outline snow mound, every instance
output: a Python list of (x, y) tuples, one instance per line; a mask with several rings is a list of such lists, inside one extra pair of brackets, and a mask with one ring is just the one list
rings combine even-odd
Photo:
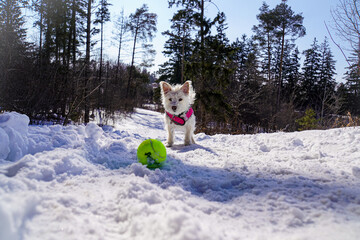
[(26, 154), (28, 150), (28, 130), (29, 118), (25, 115), (20, 114), (15, 112), (0, 114), (0, 160), (16, 161)]
[(151, 170), (137, 162), (136, 151), (141, 142), (151, 137), (165, 142), (166, 136), (161, 113), (138, 109), (131, 117), (117, 121), (114, 127), (100, 127), (94, 123), (76, 126), (28, 126), (28, 117), (15, 113), (7, 113), (0, 116), (0, 239), (26, 240), (31, 239), (161, 239), (340, 239), (357, 240), (360, 232), (360, 127), (316, 131), (247, 135), (217, 135), (211, 136), (201, 133), (195, 136), (197, 145), (183, 146), (183, 135), (176, 133), (174, 146), (167, 149), (167, 160), (164, 168)]

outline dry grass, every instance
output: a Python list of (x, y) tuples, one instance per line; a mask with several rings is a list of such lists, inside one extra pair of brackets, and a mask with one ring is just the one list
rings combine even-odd
[(346, 116), (340, 116), (336, 118), (333, 124), (332, 128), (347, 127), (351, 127), (360, 126), (360, 117), (354, 116), (353, 117), (349, 111)]

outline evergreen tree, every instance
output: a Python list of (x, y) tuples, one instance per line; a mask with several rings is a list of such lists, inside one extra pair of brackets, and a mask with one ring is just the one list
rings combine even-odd
[(316, 113), (313, 109), (309, 108), (307, 110), (306, 108), (305, 115), (301, 118), (297, 119), (296, 121), (299, 125), (300, 126), (299, 129), (301, 131), (305, 130), (309, 130), (316, 129), (318, 126), (318, 121), (316, 118)]
[(99, 77), (99, 82), (101, 82), (102, 75), (103, 61), (103, 52), (104, 32), (104, 24), (109, 21), (110, 21), (110, 13), (108, 7), (110, 5), (112, 5), (106, 0), (100, 0), (99, 7), (95, 14), (96, 14), (96, 18), (94, 22), (95, 25), (100, 24), (100, 35), (101, 33), (100, 42), (100, 58)]
[(232, 45), (235, 50), (232, 61), (235, 66), (235, 70), (232, 76), (232, 80), (228, 89), (227, 94), (229, 96), (228, 101), (231, 105), (233, 112), (232, 120), (231, 122), (235, 132), (252, 125), (259, 125), (262, 121), (261, 117), (265, 115), (260, 109), (261, 101), (261, 87), (264, 80), (261, 76), (260, 71), (258, 55), (258, 49), (254, 40), (243, 35), (241, 39), (237, 39)]
[(61, 54), (62, 64), (68, 68), (69, 68), (71, 63), (74, 68), (77, 61), (77, 56), (80, 52), (78, 48), (83, 41), (85, 28), (83, 23), (86, 17), (85, 14), (86, 2), (83, 0), (62, 0), (58, 1), (48, 0), (33, 0), (31, 7), (38, 14), (38, 18), (33, 24), (39, 28), (39, 59), (41, 60), (46, 56), (48, 61), (39, 61), (43, 64), (50, 64), (54, 59), (59, 62)]
[[(148, 13), (148, 7), (145, 3), (141, 8), (137, 8), (134, 14), (130, 14), (129, 19), (128, 25), (129, 29), (133, 36), (133, 40), (132, 57), (130, 68), (129, 78), (128, 78), (126, 94), (126, 99), (131, 95), (130, 89), (131, 83), (132, 85), (133, 78), (136, 49), (138, 42), (146, 42), (154, 37), (154, 35), (157, 30), (156, 26), (157, 22), (157, 15), (154, 13)], [(144, 46), (149, 46), (148, 44)]]
[[(243, 35), (240, 41), (238, 38), (233, 44), (232, 42), (232, 47), (235, 51), (232, 62), (237, 66), (234, 72), (234, 81), (241, 83), (247, 83), (245, 82), (255, 81), (260, 79), (259, 66), (260, 65), (258, 57), (258, 48), (253, 39), (249, 38), (245, 35)], [(261, 85), (261, 82), (257, 83)]]
[(42, 55), (43, 37), (44, 25), (43, 21), (44, 15), (44, 7), (43, 0), (34, 0), (31, 5), (31, 6), (34, 11), (38, 13), (39, 17), (34, 23), (34, 26), (38, 26), (39, 28), (39, 44), (38, 42), (39, 49), (38, 53), (40, 62), (42, 62)]
[(89, 99), (90, 83), (90, 56), (92, 44), (91, 43), (91, 38), (93, 34), (96, 34), (96, 30), (92, 28), (92, 5), (94, 1), (95, 0), (87, 0), (86, 5), (86, 9), (85, 13), (86, 19), (86, 44), (85, 46), (86, 50), (84, 62), (85, 67), (84, 76), (83, 91), (82, 96), (84, 107), (83, 105), (84, 111), (84, 123), (88, 123), (90, 119), (90, 114), (89, 116), (90, 110), (90, 103)]
[[(193, 27), (189, 36), (193, 36), (191, 42), (191, 46), (192, 52), (185, 64), (184, 76), (192, 80), (197, 93), (197, 100), (195, 105), (199, 127), (206, 131), (207, 129), (206, 122), (213, 121), (214, 125), (224, 123), (230, 114), (231, 109), (224, 95), (233, 69), (231, 65), (231, 59), (234, 52), (225, 34), (226, 27), (227, 29), (225, 14), (220, 12), (213, 18), (209, 18), (205, 16), (205, 2), (212, 2), (203, 0), (169, 0), (169, 7), (175, 6), (179, 7), (183, 10), (191, 9), (191, 14), (186, 15), (186, 23), (190, 23)], [(211, 31), (215, 30), (215, 34)], [(213, 104), (208, 104), (210, 102)]]
[(27, 73), (30, 69), (25, 65), (27, 60), (27, 54), (29, 46), (25, 41), (26, 33), (24, 26), (24, 20), (21, 11), (21, 1), (15, 0), (1, 0), (0, 3), (0, 77), (0, 104), (1, 106), (11, 110), (24, 111), (24, 105), (26, 105), (26, 88), (29, 86), (26, 80), (29, 76)]
[(257, 17), (259, 24), (253, 27), (253, 31), (255, 32), (255, 39), (259, 41), (260, 51), (260, 55), (261, 53), (263, 59), (262, 64), (262, 72), (266, 79), (269, 84), (273, 82), (274, 78), (272, 70), (273, 66), (272, 59), (272, 55), (273, 47), (275, 44), (276, 39), (274, 30), (275, 28), (275, 17), (271, 10), (270, 10), (268, 5), (264, 2)]
[(106, 102), (106, 94), (104, 95), (105, 99), (102, 100), (102, 92), (107, 91), (107, 88), (108, 84), (107, 80), (102, 81), (103, 69), (103, 53), (104, 33), (104, 24), (109, 21), (110, 21), (110, 13), (108, 7), (110, 5), (112, 5), (106, 0), (100, 0), (99, 4), (99, 8), (97, 10), (95, 14), (96, 18), (94, 22), (95, 25), (100, 24), (100, 55), (99, 66), (98, 83), (100, 86), (98, 89), (98, 102), (97, 106), (98, 110), (101, 106), (102, 107), (100, 103), (101, 102)]
[(304, 109), (310, 107), (314, 109), (316, 106), (317, 95), (317, 91), (316, 86), (318, 82), (320, 69), (321, 57), (319, 50), (320, 47), (316, 38), (315, 37), (311, 47), (303, 52), (305, 58), (302, 69), (302, 78), (300, 84), (299, 100), (300, 106)]
[(185, 74), (185, 66), (186, 62), (189, 62), (189, 58), (192, 51), (191, 46), (192, 42), (191, 35), (191, 23), (193, 22), (191, 17), (194, 12), (190, 9), (181, 9), (176, 12), (171, 20), (172, 24), (171, 27), (172, 31), (169, 30), (162, 33), (164, 35), (169, 37), (164, 46), (165, 50), (163, 52), (165, 56), (170, 57), (170, 59), (162, 65), (159, 71), (161, 75), (159, 81), (167, 81), (171, 83), (184, 83), (186, 77)]
[(24, 27), (24, 20), (21, 11), (21, 1), (17, 0), (0, 0), (0, 32), (1, 36), (0, 41), (0, 54), (1, 68), (6, 69), (15, 64), (19, 60), (19, 56), (22, 56), (26, 48), (25, 39), (26, 35), (26, 31)]
[(298, 86), (300, 79), (300, 53), (297, 47), (294, 50), (290, 51), (288, 50), (292, 48), (288, 44), (285, 48), (284, 61), (283, 71), (283, 75), (282, 76), (284, 85), (283, 88), (283, 94), (284, 100), (285, 102), (289, 102), (293, 101), (295, 97), (298, 93)]
[(335, 92), (336, 81), (335, 80), (335, 61), (332, 54), (327, 38), (325, 38), (323, 43), (320, 46), (320, 57), (321, 59), (319, 73), (319, 78), (317, 84), (317, 94), (319, 98), (319, 104), (320, 116), (323, 120), (325, 113), (329, 113), (329, 109), (333, 102), (334, 102)]
[(322, 44), (318, 44), (316, 37), (310, 49), (304, 51), (305, 58), (304, 63), (302, 80), (300, 84), (300, 100), (303, 109), (309, 107), (313, 109), (317, 112), (321, 119), (325, 116), (325, 114), (337, 110), (332, 106), (335, 101), (335, 88), (336, 84), (335, 79), (335, 63), (326, 37)]
[(301, 14), (295, 14), (289, 5), (287, 5), (287, 0), (282, 0), (282, 3), (276, 6), (273, 12), (275, 16), (275, 34), (279, 40), (281, 52), (280, 55), (279, 71), (277, 87), (277, 102), (276, 107), (278, 111), (280, 107), (281, 94), (281, 90), (283, 86), (283, 79), (282, 77), (285, 47), (286, 43), (286, 38), (288, 35), (293, 42), (296, 38), (304, 36), (306, 34), (305, 27), (301, 24), (303, 24), (303, 18)]
[[(210, 113), (209, 118), (216, 119), (220, 122), (225, 122), (231, 112), (230, 106), (224, 93), (225, 93), (230, 82), (230, 77), (234, 69), (233, 68), (231, 59), (234, 53), (234, 50), (225, 34), (225, 31), (227, 27), (225, 14), (222, 12), (217, 15), (213, 21), (214, 26), (217, 32), (214, 36), (210, 35), (206, 36), (205, 39), (204, 51), (207, 53), (204, 57), (203, 77), (204, 77), (202, 85), (203, 87), (200, 88), (199, 97), (200, 102), (206, 111)], [(208, 122), (208, 119), (203, 119), (207, 122)], [(197, 54), (201, 56), (201, 52)], [(215, 104), (207, 104), (210, 102)], [(194, 66), (197, 66), (196, 62)]]
[(352, 64), (349, 66), (347, 71), (345, 75), (346, 84), (344, 86), (344, 92), (343, 97), (345, 101), (344, 111), (348, 111), (352, 113), (352, 114), (359, 115), (360, 113), (360, 68), (359, 70), (360, 62), (359, 52), (354, 52), (351, 57), (350, 60)]

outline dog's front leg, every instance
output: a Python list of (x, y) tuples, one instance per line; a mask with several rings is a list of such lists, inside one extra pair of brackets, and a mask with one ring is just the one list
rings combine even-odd
[(186, 127), (185, 136), (184, 145), (187, 146), (193, 143), (192, 141), (193, 139), (193, 132), (191, 127)]
[(170, 127), (167, 128), (168, 134), (167, 142), (166, 146), (169, 147), (171, 147), (173, 145), (174, 141), (174, 132), (172, 128)]

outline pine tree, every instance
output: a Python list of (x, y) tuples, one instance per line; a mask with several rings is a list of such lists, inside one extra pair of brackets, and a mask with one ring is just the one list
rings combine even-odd
[(130, 88), (132, 83), (134, 75), (134, 69), (136, 49), (138, 42), (146, 42), (154, 37), (154, 35), (157, 30), (156, 26), (157, 22), (157, 15), (154, 13), (149, 13), (148, 5), (144, 4), (141, 8), (136, 9), (135, 14), (130, 14), (129, 19), (128, 25), (129, 29), (133, 36), (133, 40), (132, 57), (130, 68), (129, 76), (127, 84), (126, 97), (127, 98), (131, 95)]
[(96, 18), (94, 21), (94, 23), (95, 25), (100, 24), (100, 35), (101, 33), (100, 42), (100, 58), (99, 77), (99, 82), (101, 83), (102, 74), (103, 66), (103, 53), (104, 33), (104, 24), (109, 21), (110, 21), (110, 12), (108, 8), (111, 4), (106, 0), (100, 0), (99, 7), (96, 12)]
[(345, 107), (345, 114), (347, 110), (353, 114), (358, 115), (360, 114), (360, 70), (359, 68), (360, 64), (360, 60), (359, 53), (357, 52), (353, 52), (351, 57), (350, 60), (352, 64), (349, 66), (345, 76), (346, 83), (344, 87), (344, 92), (345, 104), (344, 109)]
[(326, 113), (329, 113), (329, 109), (333, 102), (334, 102), (335, 92), (336, 81), (335, 80), (335, 61), (330, 48), (327, 38), (325, 38), (323, 43), (320, 46), (320, 57), (321, 59), (319, 73), (319, 78), (317, 84), (317, 94), (319, 98), (319, 107), (321, 120), (323, 119)]
[(309, 108), (307, 110), (306, 108), (305, 115), (301, 118), (297, 119), (296, 121), (299, 125), (300, 126), (299, 130), (301, 131), (305, 130), (309, 130), (316, 129), (318, 126), (318, 121), (316, 118), (316, 113), (313, 109)]
[(25, 78), (29, 77), (26, 73), (31, 69), (26, 69), (25, 62), (27, 58), (28, 45), (25, 41), (26, 33), (24, 26), (24, 20), (21, 11), (21, 1), (15, 0), (1, 0), (0, 3), (0, 76), (0, 105), (11, 110), (24, 111), (24, 104), (26, 104), (26, 88), (28, 85)]
[(106, 102), (106, 93), (104, 96), (105, 99), (102, 99), (102, 92), (107, 92), (107, 89), (108, 83), (107, 79), (103, 81), (102, 79), (103, 71), (103, 55), (104, 33), (104, 24), (109, 21), (110, 21), (110, 13), (108, 7), (110, 5), (112, 5), (106, 0), (100, 0), (99, 4), (99, 8), (97, 10), (95, 14), (97, 18), (93, 21), (95, 25), (100, 24), (100, 55), (99, 66), (98, 83), (100, 86), (98, 89), (98, 102), (97, 107), (99, 110), (101, 106), (101, 102)]
[(259, 125), (261, 122), (261, 115), (264, 115), (260, 108), (261, 102), (262, 83), (266, 80), (261, 77), (260, 69), (259, 55), (257, 46), (254, 40), (243, 35), (241, 39), (237, 39), (232, 45), (235, 50), (232, 61), (235, 66), (235, 70), (233, 73), (231, 82), (227, 92), (228, 100), (233, 110), (233, 114), (231, 118), (231, 124), (233, 128), (233, 132), (239, 132), (239, 130), (251, 125)]
[(0, 32), (1, 36), (0, 41), (0, 56), (1, 66), (6, 70), (9, 66), (14, 65), (19, 58), (24, 52), (25, 48), (25, 43), (26, 31), (24, 27), (24, 20), (21, 11), (20, 1), (16, 0), (0, 0)]
[[(200, 42), (196, 40), (194, 42), (194, 50), (190, 60), (191, 62), (188, 69), (191, 79), (195, 79), (198, 97), (198, 106), (197, 110), (200, 114), (199, 119), (203, 129), (211, 119), (220, 124), (226, 122), (231, 114), (232, 110), (230, 105), (227, 100), (225, 93), (230, 82), (230, 77), (234, 69), (231, 60), (235, 51), (234, 50), (225, 34), (226, 27), (227, 29), (225, 14), (221, 12), (211, 21), (205, 21), (207, 22), (206, 26), (210, 27), (212, 25), (216, 30), (216, 34), (212, 35), (209, 29), (205, 28), (204, 32), (208, 32), (204, 37), (204, 44), (202, 47), (201, 38), (200, 36)], [(213, 104), (208, 104), (210, 102)]]
[[(197, 120), (199, 127), (206, 131), (206, 123), (211, 120), (215, 125), (224, 123), (230, 114), (231, 109), (224, 95), (232, 73), (231, 59), (234, 52), (225, 34), (225, 31), (227, 27), (225, 14), (220, 12), (213, 18), (208, 18), (205, 14), (205, 3), (212, 1), (198, 0), (168, 0), (169, 7), (177, 6), (183, 11), (190, 9), (191, 13), (187, 15), (185, 22), (192, 25), (190, 37), (192, 35), (191, 44), (191, 52), (189, 57), (185, 64), (184, 76), (192, 80), (197, 93), (197, 100), (195, 106), (197, 113)], [(212, 102), (212, 104), (207, 103)]]
[(318, 99), (316, 86), (319, 80), (321, 57), (319, 50), (320, 47), (316, 38), (315, 37), (310, 49), (304, 51), (305, 58), (302, 69), (302, 78), (300, 83), (299, 102), (302, 108), (308, 108), (306, 107), (316, 108), (316, 100)]
[(87, 0), (85, 16), (86, 16), (86, 46), (85, 44), (86, 51), (84, 65), (85, 65), (83, 91), (82, 97), (84, 106), (84, 123), (88, 123), (90, 119), (89, 117), (90, 107), (89, 95), (90, 89), (90, 64), (91, 42), (91, 36), (93, 35), (94, 31), (92, 28), (92, 4), (95, 0)]
[(184, 83), (186, 78), (185, 73), (185, 66), (189, 59), (190, 55), (192, 51), (191, 46), (193, 40), (191, 38), (191, 31), (192, 27), (191, 24), (193, 21), (191, 17), (193, 13), (192, 9), (181, 9), (176, 13), (175, 13), (172, 19), (171, 31), (169, 30), (162, 33), (164, 35), (169, 37), (164, 46), (165, 50), (163, 52), (165, 56), (170, 57), (170, 59), (162, 65), (159, 71), (160, 75), (161, 75), (159, 80), (167, 81), (174, 84), (177, 83)]
[(304, 51), (305, 58), (304, 62), (302, 78), (300, 85), (300, 98), (299, 100), (302, 104), (302, 108), (310, 107), (316, 111), (322, 120), (327, 113), (336, 113), (337, 109), (334, 104), (336, 103), (335, 88), (336, 84), (335, 79), (335, 63), (326, 37), (322, 44), (318, 44), (316, 37), (310, 49)]
[(43, 39), (44, 25), (43, 21), (44, 15), (44, 7), (43, 0), (34, 0), (31, 6), (34, 11), (38, 13), (39, 17), (34, 23), (34, 26), (38, 26), (39, 28), (39, 44), (38, 42), (39, 49), (38, 54), (39, 58), (39, 62), (42, 62), (42, 53)]
[(300, 79), (300, 53), (297, 47), (293, 50), (290, 50), (293, 48), (288, 45), (285, 48), (284, 60), (283, 73), (282, 75), (283, 79), (284, 86), (283, 87), (283, 95), (285, 102), (291, 102), (295, 97), (298, 93), (298, 86)]
[(283, 80), (282, 76), (283, 68), (284, 54), (286, 42), (286, 38), (288, 35), (293, 42), (296, 38), (304, 36), (306, 33), (305, 27), (303, 25), (303, 18), (301, 14), (295, 14), (289, 5), (287, 5), (287, 0), (282, 0), (281, 4), (277, 5), (273, 11), (275, 15), (276, 19), (275, 23), (275, 34), (280, 41), (280, 48), (281, 50), (279, 68), (279, 73), (277, 87), (277, 105), (276, 103), (277, 112), (280, 108), (281, 92), (283, 85)]
[(265, 1), (260, 9), (259, 8), (260, 12), (257, 16), (258, 21), (259, 19), (259, 24), (253, 27), (253, 31), (255, 32), (255, 39), (259, 41), (260, 49), (260, 53), (263, 57), (262, 66), (262, 72), (266, 79), (269, 84), (273, 82), (274, 78), (272, 71), (273, 66), (272, 59), (272, 51), (275, 44), (276, 39), (274, 30), (275, 28), (275, 17), (267, 4), (266, 5)]
[[(232, 47), (235, 52), (233, 56), (233, 62), (236, 66), (236, 70), (234, 72), (234, 81), (241, 83), (245, 83), (261, 79), (259, 69), (260, 64), (258, 59), (259, 51), (257, 46), (252, 38), (249, 38), (245, 35), (243, 35), (240, 41), (238, 38), (233, 44), (232, 42)], [(258, 82), (259, 85), (263, 82)]]
[(272, 84), (276, 91), (275, 115), (280, 109), (282, 97), (282, 91), (284, 87), (283, 76), (286, 52), (290, 50), (289, 48), (296, 39), (305, 35), (306, 31), (303, 25), (303, 18), (301, 14), (295, 14), (291, 8), (287, 3), (287, 0), (282, 0), (282, 2), (273, 9), (269, 9), (269, 7), (265, 2), (260, 9), (260, 12), (257, 17), (260, 23), (252, 28), (255, 33), (255, 37), (259, 42), (263, 59), (263, 75), (268, 79), (268, 84)]

